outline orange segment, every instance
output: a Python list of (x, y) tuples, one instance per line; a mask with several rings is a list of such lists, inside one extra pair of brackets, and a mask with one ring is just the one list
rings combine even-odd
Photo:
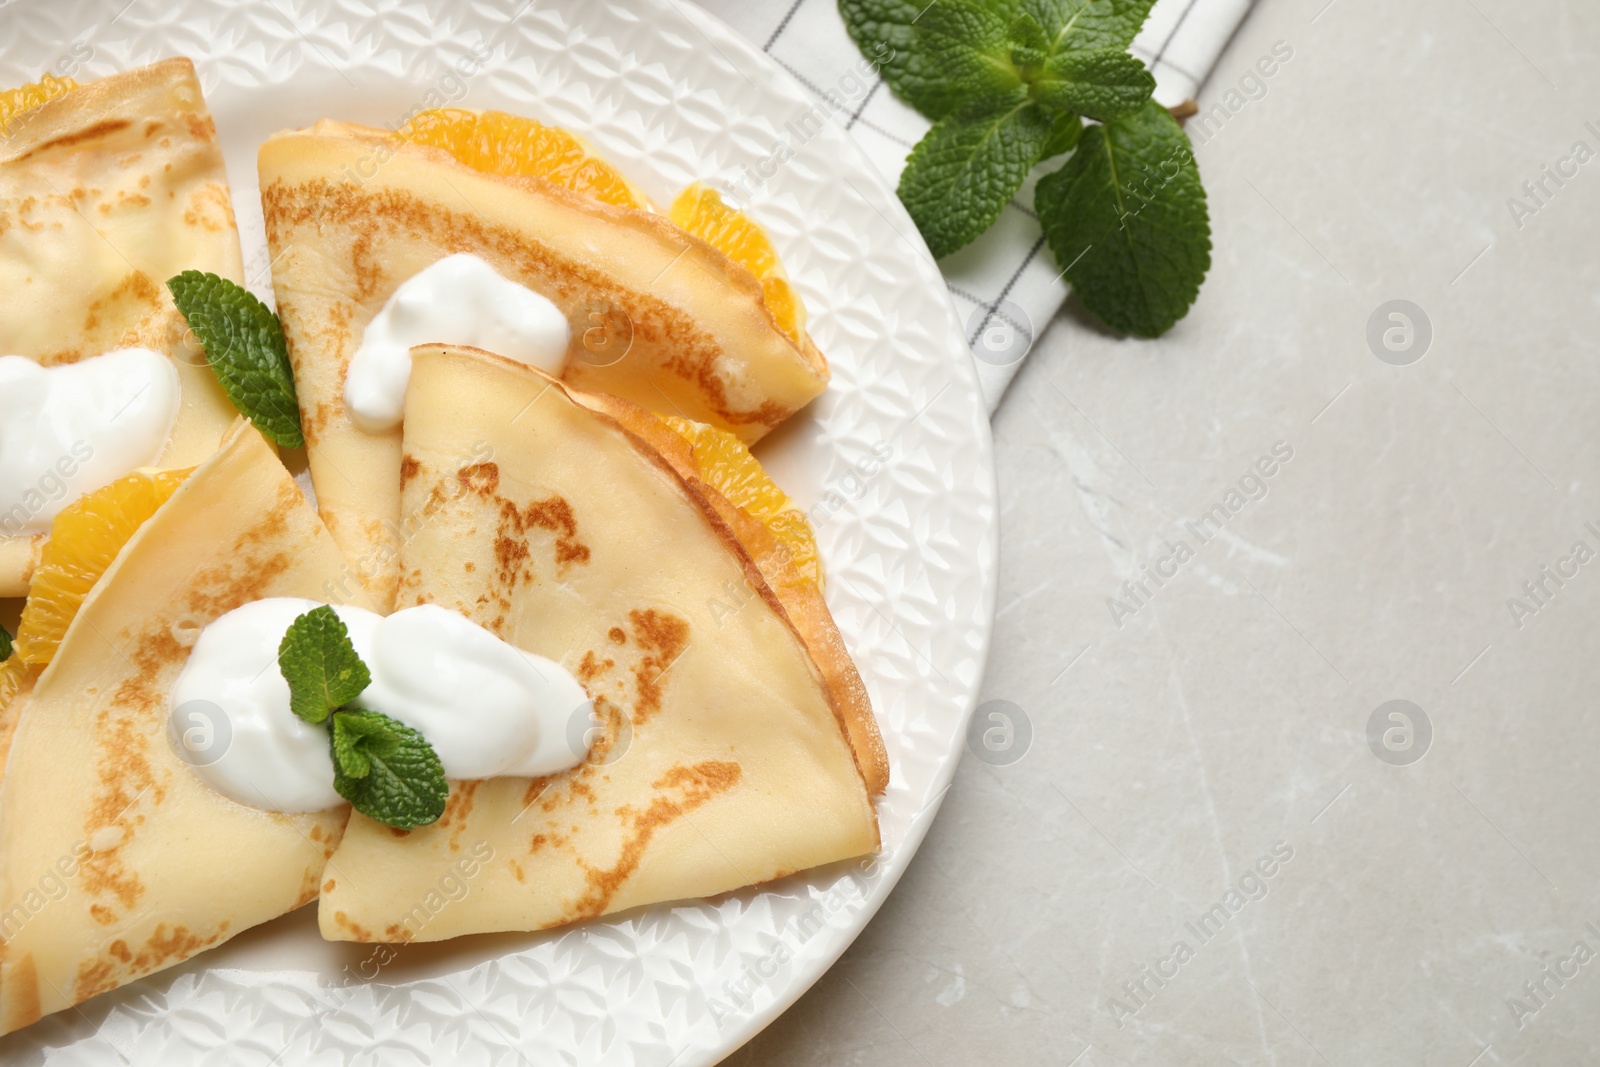
[(789, 552), (789, 561), (803, 578), (821, 587), (824, 579), (822, 564), (813, 532), (803, 511), (769, 477), (744, 444), (734, 435), (708, 425), (675, 416), (663, 416), (663, 421), (691, 445), (696, 468), (700, 478), (719, 492), (731, 503), (767, 527)]
[[(2, 713), (20, 690), (29, 673), (32, 669), (32, 665), (25, 662), (16, 654), (0, 663), (0, 713)], [(1, 721), (4, 714), (0, 714)]]
[(696, 182), (685, 188), (672, 203), (668, 213), (669, 219), (681, 228), (702, 239), (750, 271), (761, 284), (764, 303), (781, 330), (799, 344), (805, 324), (805, 308), (790, 285), (783, 267), (766, 233), (742, 213), (727, 205), (715, 188)]
[(650, 205), (644, 195), (578, 137), (562, 129), (546, 126), (533, 120), (501, 112), (448, 108), (421, 111), (396, 132), (402, 139), (445, 150), (463, 164), (477, 170), (498, 175), (539, 177), (608, 204), (644, 210)]
[(75, 501), (56, 516), (38, 567), (33, 576), (18, 631), (13, 660), (33, 664), (49, 664), (85, 597), (136, 531), (171, 496), (193, 468), (186, 470), (138, 472), (125, 476)]
[(23, 113), (61, 95), (76, 87), (76, 83), (69, 78), (58, 78), (46, 73), (38, 82), (7, 90), (0, 90), (0, 134), (9, 134), (12, 121)]

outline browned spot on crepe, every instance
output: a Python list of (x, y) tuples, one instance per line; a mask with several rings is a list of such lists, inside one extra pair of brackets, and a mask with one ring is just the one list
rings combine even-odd
[(81, 129), (70, 132), (39, 144), (27, 152), (14, 158), (11, 162), (17, 163), (49, 150), (57, 148), (66, 148), (118, 132), (132, 125), (131, 121), (126, 119), (106, 119)]
[(421, 469), (420, 461), (416, 457), (409, 454), (402, 455), (400, 470), (400, 485), (403, 490), (408, 483), (420, 473)]
[(576, 539), (577, 525), (570, 504), (563, 498), (556, 496), (530, 504), (524, 515), (525, 526), (536, 526), (557, 534), (556, 549), (556, 560), (558, 564), (573, 562), (587, 562), (590, 557), (590, 549)]
[(149, 973), (175, 961), (185, 959), (214, 944), (226, 934), (229, 925), (225, 920), (210, 936), (202, 936), (183, 926), (170, 926), (165, 923), (158, 924), (148, 940), (136, 950), (120, 939), (114, 940), (98, 958), (80, 962), (72, 994), (74, 1002), (78, 1003), (124, 984), (128, 979)]
[(439, 820), (441, 827), (449, 827), (448, 847), (453, 853), (461, 850), (460, 837), (467, 827), (469, 817), (474, 805), (475, 795), (482, 782), (474, 780), (455, 782), (450, 790), (445, 809)]
[(352, 939), (361, 942), (369, 942), (373, 940), (371, 931), (350, 919), (347, 913), (342, 910), (335, 910), (334, 915), (334, 920), (336, 924), (350, 932)]
[(624, 882), (635, 872), (650, 841), (658, 831), (736, 785), (743, 772), (737, 763), (722, 761), (704, 761), (691, 766), (677, 765), (652, 784), (661, 793), (641, 813), (627, 806), (618, 809), (617, 814), (629, 831), (617, 861), (611, 868), (601, 869), (584, 863), (588, 891), (572, 906), (569, 921), (601, 915)]
[[(500, 473), (497, 463), (486, 461), (462, 466), (456, 473), (459, 490), (494, 502), (498, 507), (498, 525), (491, 542), (496, 568), (496, 577), (503, 594), (495, 599), (502, 609), (509, 608), (511, 602), (503, 595), (518, 585), (532, 581), (536, 574), (528, 532), (537, 529), (556, 534), (553, 555), (558, 575), (567, 565), (590, 561), (590, 548), (578, 539), (578, 525), (570, 504), (559, 496), (548, 497), (523, 506), (499, 493)], [(423, 510), (425, 517), (437, 513), (448, 501), (444, 482), (432, 487)], [(484, 623), (492, 631), (499, 633), (503, 619)], [(479, 604), (489, 604), (489, 593), (479, 597)]]
[(497, 493), (500, 477), (498, 463), (485, 461), (461, 467), (457, 473), (458, 480), (463, 489), (483, 496), (491, 496)]
[(396, 923), (389, 926), (385, 929), (385, 941), (391, 943), (404, 943), (412, 941), (416, 934), (404, 925)]
[(686, 647), (689, 639), (689, 625), (683, 618), (662, 611), (637, 609), (630, 612), (629, 617), (637, 643), (649, 652), (634, 667), (637, 696), (634, 721), (636, 725), (644, 723), (660, 708), (661, 692), (661, 678)]
[(86, 311), (83, 332), (90, 335), (100, 327), (103, 316), (113, 310), (122, 313), (116, 316), (119, 320), (129, 317), (129, 312), (146, 314), (159, 308), (161, 291), (147, 275), (137, 270), (124, 276), (123, 280), (109, 293), (91, 303)]
[(614, 660), (609, 659), (599, 660), (591, 649), (585, 652), (575, 673), (579, 681), (587, 688), (589, 683), (605, 672), (610, 670), (615, 664)]
[(321, 876), (321, 871), (314, 867), (308, 867), (302, 874), (302, 883), (295, 907), (300, 907), (318, 898), (320, 888), (318, 883)]
[(235, 221), (229, 198), (225, 190), (216, 185), (204, 185), (195, 191), (183, 216), (185, 222), (192, 226), (197, 226), (212, 232), (230, 231), (236, 228)]

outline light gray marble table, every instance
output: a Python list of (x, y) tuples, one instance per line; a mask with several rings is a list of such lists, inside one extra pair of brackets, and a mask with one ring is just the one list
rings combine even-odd
[[(1214, 266), (1191, 316), (1156, 343), (1111, 338), (1071, 303), (1042, 338), (995, 420), (1003, 519), (1000, 609), (983, 699), (1014, 702), (1033, 726), (1029, 750), (1009, 766), (966, 757), (927, 841), (892, 898), (840, 963), (797, 1005), (728, 1062), (736, 1065), (1197, 1064), (1468, 1065), (1600, 1063), (1600, 725), (1593, 694), (1600, 682), (1600, 170), (1600, 126), (1600, 6), (1557, 0), (1262, 0), (1230, 46), (1200, 103), (1240, 105), (1194, 135), (1213, 214)], [(1390, 300), (1413, 301), (1432, 328), (1380, 316), (1376, 356), (1368, 322)], [(1280, 40), (1294, 52), (1269, 81), (1240, 83)]]

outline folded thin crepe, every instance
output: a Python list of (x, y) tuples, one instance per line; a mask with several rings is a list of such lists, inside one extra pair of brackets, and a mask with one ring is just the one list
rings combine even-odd
[(619, 395), (652, 410), (712, 423), (752, 443), (822, 392), (829, 378), (825, 361), (812, 344), (797, 345), (776, 327), (753, 275), (710, 246), (655, 215), (602, 204), (539, 179), (496, 176), (475, 171), (437, 149), (402, 143), (384, 131), (326, 120), (307, 130), (278, 133), (259, 150), (260, 181), (276, 299), (294, 367), (319, 510), (380, 603), (390, 603), (397, 579), (400, 431), (372, 435), (355, 428), (343, 405), (344, 376), (368, 324), (402, 282), (451, 253), (476, 253), (503, 275), (551, 299), (568, 318), (572, 337), (562, 378), (578, 388)]
[[(238, 237), (214, 126), (189, 59), (175, 58), (77, 87), (15, 118), (0, 145), (0, 315), (0, 355), (23, 355), (46, 365), (74, 362), (134, 344), (168, 354), (179, 371), (182, 406), (160, 467), (188, 468), (211, 454), (237, 414), (196, 346), (185, 344), (186, 324), (173, 306), (164, 281), (190, 267), (243, 281)], [(9, 536), (0, 531), (0, 597), (23, 596), (47, 535)]]
[[(439, 823), (402, 832), (353, 814), (323, 885), (318, 917), (325, 938), (358, 941), (429, 941), (477, 932), (542, 929), (651, 903), (712, 895), (869, 852), (879, 845), (869, 779), (888, 773), (864, 693), (844, 693), (843, 671), (822, 671), (807, 649), (838, 641), (828, 617), (793, 619), (711, 499), (715, 490), (682, 473), (628, 423), (653, 417), (616, 399), (587, 397), (531, 368), (477, 350), (418, 346), (405, 410), (400, 607), (432, 602), (461, 612), (515, 645), (562, 662), (583, 683), (594, 709), (575, 709), (569, 736), (594, 740), (586, 761), (572, 771), (540, 779), (456, 781)], [(439, 888), (466, 877), (471, 891), (438, 908)]]
[[(220, 447), (135, 534), (82, 605), (53, 660), (25, 699), (0, 788), (0, 1032), (6, 1032), (184, 959), (315, 898), (325, 865), (339, 838), (347, 809), (289, 816), (241, 805), (210, 788), (181, 760), (168, 736), (168, 694), (200, 629), (231, 609), (262, 597), (287, 596), (327, 600), (346, 566), (337, 546), (260, 433), (239, 422)], [(357, 588), (354, 602), (371, 606)]]

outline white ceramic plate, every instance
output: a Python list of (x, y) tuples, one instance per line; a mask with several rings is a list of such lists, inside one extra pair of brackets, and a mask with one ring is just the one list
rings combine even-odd
[(255, 149), (269, 132), (329, 116), (394, 127), (415, 108), (449, 102), (521, 112), (581, 132), (659, 203), (696, 177), (731, 185), (785, 144), (796, 153), (747, 202), (772, 237), (811, 314), (811, 330), (835, 373), (830, 391), (759, 450), (773, 476), (811, 510), (829, 572), (828, 601), (867, 682), (888, 749), (893, 782), (879, 806), (885, 848), (876, 859), (814, 871), (715, 900), (658, 906), (544, 935), (488, 936), (396, 949), (321, 942), (311, 907), (245, 933), (223, 947), (0, 1040), (0, 1063), (507, 1063), (515, 1047), (529, 1063), (690, 1066), (713, 1063), (741, 1045), (804, 992), (862, 929), (906, 868), (953, 774), (986, 655), (995, 595), (997, 526), (990, 432), (969, 355), (943, 282), (894, 195), (837, 126), (800, 143), (793, 131), (815, 102), (766, 57), (695, 6), (670, 0), (505, 0), (365, 3), (361, 0), (131, 0), (21, 0), (0, 6), (0, 85), (34, 80), (43, 68), (85, 80), (179, 53), (196, 61), (225, 151), (253, 289), (270, 292), (257, 192)]

